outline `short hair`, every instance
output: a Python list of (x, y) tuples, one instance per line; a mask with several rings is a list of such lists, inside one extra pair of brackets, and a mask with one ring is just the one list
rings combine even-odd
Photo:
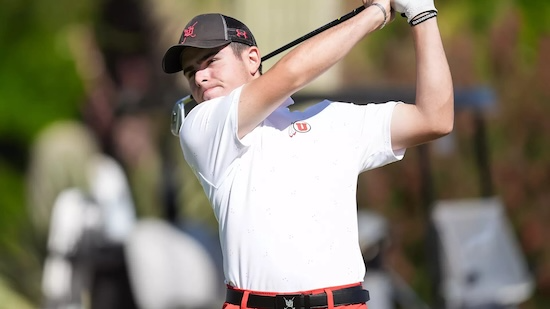
[[(252, 46), (245, 44), (237, 42), (231, 42), (230, 45), (236, 57), (242, 57), (242, 53), (246, 50)], [(259, 69), (260, 75), (263, 74), (262, 69), (262, 63), (260, 63)]]

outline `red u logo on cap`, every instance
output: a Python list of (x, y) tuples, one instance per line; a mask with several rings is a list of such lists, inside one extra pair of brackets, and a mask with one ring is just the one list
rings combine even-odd
[(184, 28), (183, 38), (182, 42), (180, 44), (186, 43), (185, 42), (188, 37), (196, 37), (196, 35), (194, 33), (194, 29), (197, 22), (194, 23), (194, 24), (185, 29)]

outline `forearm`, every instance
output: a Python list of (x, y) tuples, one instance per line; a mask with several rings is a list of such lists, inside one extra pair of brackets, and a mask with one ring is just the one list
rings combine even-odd
[(416, 95), (416, 105), (419, 111), (424, 117), (426, 121), (434, 127), (436, 131), (448, 132), (452, 129), (454, 114), (454, 109), (453, 88), (451, 74), (444, 50), (436, 18), (432, 18), (412, 28), (414, 42), (416, 54), (417, 72)]

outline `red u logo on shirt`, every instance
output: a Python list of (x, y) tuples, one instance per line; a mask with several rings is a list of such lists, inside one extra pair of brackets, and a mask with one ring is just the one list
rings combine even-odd
[(289, 136), (292, 137), (297, 133), (306, 133), (310, 131), (311, 129), (311, 125), (308, 123), (303, 121), (293, 122), (292, 124), (289, 128)]

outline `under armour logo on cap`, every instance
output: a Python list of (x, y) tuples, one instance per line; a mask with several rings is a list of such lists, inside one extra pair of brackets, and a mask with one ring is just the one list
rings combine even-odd
[(236, 34), (238, 37), (242, 37), (246, 39), (248, 38), (247, 33), (246, 31), (240, 29), (236, 29)]

